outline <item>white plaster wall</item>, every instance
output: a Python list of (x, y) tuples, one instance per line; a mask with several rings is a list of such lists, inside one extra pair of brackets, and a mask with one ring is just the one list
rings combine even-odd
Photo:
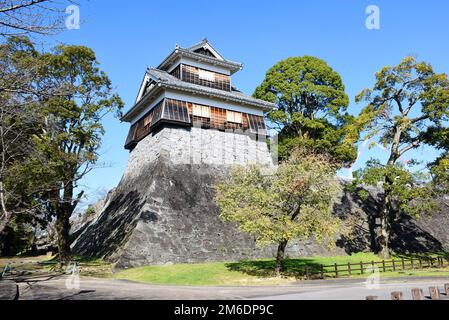
[(259, 141), (245, 133), (228, 132), (224, 132), (216, 130), (196, 128), (194, 127), (189, 129), (181, 128), (165, 128), (154, 135), (150, 134), (137, 144), (137, 146), (131, 151), (126, 169), (124, 175), (127, 178), (131, 178), (137, 175), (141, 174), (146, 165), (162, 156), (174, 164), (202, 164), (220, 166), (255, 164), (259, 164), (265, 166), (274, 166), (265, 139)]
[(231, 75), (231, 74), (230, 70), (224, 67), (222, 67), (205, 62), (198, 62), (197, 60), (186, 57), (181, 57), (176, 60), (167, 71), (169, 73), (177, 67), (180, 63), (212, 71), (227, 75)]

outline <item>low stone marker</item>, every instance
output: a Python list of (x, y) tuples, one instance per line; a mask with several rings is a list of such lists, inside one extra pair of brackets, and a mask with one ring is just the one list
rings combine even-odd
[(403, 300), (403, 293), (401, 292), (392, 292), (391, 295), (391, 299), (394, 300)]
[(446, 284), (444, 285), (445, 291), (446, 296), (449, 296), (449, 284)]
[(367, 295), (366, 300), (378, 300), (378, 296), (368, 296)]
[(414, 288), (410, 291), (412, 291), (412, 299), (415, 300), (424, 300), (424, 293), (422, 289), (416, 288)]
[(429, 287), (429, 291), (431, 299), (434, 300), (440, 300), (440, 295), (439, 288), (437, 287)]

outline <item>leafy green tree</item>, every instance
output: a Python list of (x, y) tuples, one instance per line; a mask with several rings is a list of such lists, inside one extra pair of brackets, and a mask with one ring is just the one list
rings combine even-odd
[(89, 172), (93, 169), (98, 157), (98, 151), (101, 145), (101, 139), (104, 132), (102, 120), (109, 113), (120, 113), (123, 103), (118, 95), (114, 93), (110, 80), (104, 72), (99, 69), (96, 57), (92, 50), (83, 46), (68, 46), (60, 45), (52, 52), (44, 55), (43, 59), (48, 63), (45, 73), (56, 89), (44, 104), (41, 110), (42, 115), (48, 120), (47, 125), (36, 141), (40, 152), (48, 158), (49, 175), (55, 183), (54, 188), (47, 193), (48, 207), (51, 212), (56, 218), (57, 243), (61, 262), (66, 264), (71, 258), (71, 254), (69, 237), (70, 227), (70, 219), (84, 192), (78, 188), (78, 182)]
[(297, 150), (292, 153), (290, 158), (275, 169), (265, 169), (257, 166), (241, 167), (235, 167), (228, 178), (216, 186), (216, 197), (221, 213), (221, 217), (226, 221), (236, 222), (241, 231), (246, 232), (255, 237), (259, 245), (278, 244), (275, 270), (278, 275), (282, 270), (282, 263), (288, 242), (294, 239), (305, 239), (313, 236), (320, 241), (333, 237), (339, 226), (339, 221), (332, 213), (334, 198), (341, 187), (335, 177), (336, 165), (330, 162), (327, 156), (313, 153), (303, 150)]
[(317, 150), (329, 153), (344, 165), (349, 165), (357, 158), (357, 151), (355, 145), (348, 142), (345, 136), (347, 125), (353, 122), (354, 118), (346, 112), (349, 102), (342, 80), (339, 74), (335, 71), (324, 61), (315, 57), (305, 56), (303, 57), (291, 57), (279, 62), (269, 69), (262, 84), (256, 88), (253, 96), (277, 104), (277, 109), (268, 113), (268, 118), (279, 134), (279, 155), (281, 159), (286, 159), (290, 151), (296, 147), (310, 147)]
[(101, 122), (105, 115), (112, 112), (120, 113), (123, 104), (121, 100), (113, 91), (111, 83), (106, 74), (100, 70), (94, 53), (91, 49), (81, 46), (59, 46), (49, 53), (38, 53), (29, 39), (9, 37), (7, 43), (0, 46), (0, 147), (0, 233), (9, 223), (12, 230), (26, 229), (26, 225), (37, 219), (47, 222), (55, 217), (59, 251), (62, 264), (67, 262), (71, 257), (69, 237), (70, 225), (69, 219), (83, 195), (77, 184), (95, 165), (104, 130)]
[(425, 141), (437, 149), (442, 151), (442, 153), (436, 160), (429, 164), (430, 173), (431, 173), (433, 182), (438, 193), (445, 195), (449, 195), (449, 128), (437, 127), (431, 126), (427, 131), (425, 135)]
[(33, 223), (37, 217), (42, 216), (43, 206), (38, 197), (47, 186), (44, 182), (46, 175), (40, 175), (41, 169), (46, 167), (44, 162), (39, 162), (39, 168), (30, 164), (43, 160), (38, 154), (33, 141), (35, 135), (39, 133), (45, 120), (40, 116), (38, 105), (45, 96), (49, 92), (41, 73), (43, 62), (31, 42), (25, 38), (10, 37), (6, 43), (0, 45), (0, 235), (11, 221), (17, 225), (9, 230), (20, 230), (22, 222)]
[[(363, 90), (356, 98), (356, 102), (365, 101), (369, 104), (362, 110), (358, 118), (348, 130), (348, 139), (356, 139), (361, 132), (364, 140), (371, 139), (377, 141), (390, 150), (388, 160), (381, 166), (379, 162), (370, 165), (359, 174), (359, 181), (374, 185), (381, 184), (383, 191), (378, 238), (379, 253), (386, 258), (390, 255), (390, 235), (392, 227), (401, 212), (417, 215), (431, 210), (431, 199), (434, 191), (429, 190), (430, 185), (429, 180), (410, 172), (398, 162), (408, 152), (424, 145), (436, 145), (444, 140), (442, 134), (448, 130), (446, 126), (449, 119), (449, 81), (447, 75), (435, 73), (431, 65), (425, 62), (418, 62), (412, 57), (406, 57), (396, 67), (386, 66), (376, 73), (376, 82), (373, 88)], [(416, 207), (419, 197), (424, 201), (429, 201), (426, 205)], [(410, 161), (411, 165), (417, 161)]]

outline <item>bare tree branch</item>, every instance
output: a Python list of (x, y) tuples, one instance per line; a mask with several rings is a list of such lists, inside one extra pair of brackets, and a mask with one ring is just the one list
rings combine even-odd
[(0, 0), (0, 36), (4, 37), (34, 34), (43, 35), (49, 35), (57, 33), (64, 29), (65, 7), (69, 4), (76, 3), (71, 0), (62, 0), (60, 3), (52, 0)]

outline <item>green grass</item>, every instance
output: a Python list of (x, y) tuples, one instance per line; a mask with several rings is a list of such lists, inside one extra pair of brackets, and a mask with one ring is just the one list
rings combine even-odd
[(234, 271), (228, 268), (226, 263), (206, 263), (202, 264), (182, 264), (158, 266), (149, 266), (124, 270), (114, 275), (115, 278), (131, 280), (141, 282), (157, 284), (184, 285), (239, 285), (262, 284), (278, 284), (287, 283), (288, 279), (272, 279), (268, 277), (262, 277), (252, 276), (238, 271)]
[[(227, 286), (262, 285), (285, 285), (303, 279), (305, 265), (310, 269), (319, 270), (321, 264), (326, 265), (341, 264), (377, 261), (382, 261), (379, 257), (370, 253), (360, 253), (349, 256), (316, 257), (293, 259), (285, 259), (283, 266), (284, 270), (281, 277), (275, 277), (274, 272), (274, 259), (251, 260), (235, 262), (227, 262), (192, 264), (182, 264), (158, 266), (149, 266), (124, 270), (115, 274), (112, 273), (110, 264), (101, 260), (76, 258), (82, 276), (105, 277), (110, 277), (154, 284), (179, 285), (189, 285), (208, 286), (212, 285)], [(20, 257), (0, 258), (0, 267), (10, 263), (15, 271), (28, 270), (39, 270), (48, 272), (55, 261), (45, 256), (29, 258)], [(433, 269), (413, 270), (380, 273), (380, 277), (409, 277), (442, 276), (449, 277), (449, 268), (443, 269)], [(355, 271), (351, 277), (365, 279), (369, 274), (358, 275)], [(395, 256), (394, 259), (411, 258), (411, 256)], [(339, 275), (343, 278), (347, 273), (341, 271)], [(417, 260), (417, 255), (412, 257)], [(332, 266), (327, 269), (332, 270)]]
[[(291, 259), (286, 259), (283, 264), (283, 273), (281, 277), (275, 277), (274, 272), (274, 259), (251, 260), (236, 262), (207, 263), (197, 264), (181, 264), (157, 266), (149, 266), (124, 270), (114, 275), (115, 278), (133, 280), (133, 281), (157, 284), (180, 285), (270, 285), (288, 284), (304, 278), (304, 269), (306, 265), (310, 269), (320, 270), (320, 265), (333, 265), (334, 263), (341, 264), (377, 261), (383, 260), (372, 253), (359, 253), (349, 256), (313, 257), (309, 258)], [(439, 276), (449, 276), (449, 268), (447, 269), (435, 269), (411, 270), (380, 273), (381, 277)], [(354, 272), (353, 277), (358, 278), (366, 278), (368, 274), (358, 274)], [(339, 276), (344, 277), (348, 275), (347, 272), (340, 272)], [(402, 256), (396, 256), (395, 259), (400, 259)]]

